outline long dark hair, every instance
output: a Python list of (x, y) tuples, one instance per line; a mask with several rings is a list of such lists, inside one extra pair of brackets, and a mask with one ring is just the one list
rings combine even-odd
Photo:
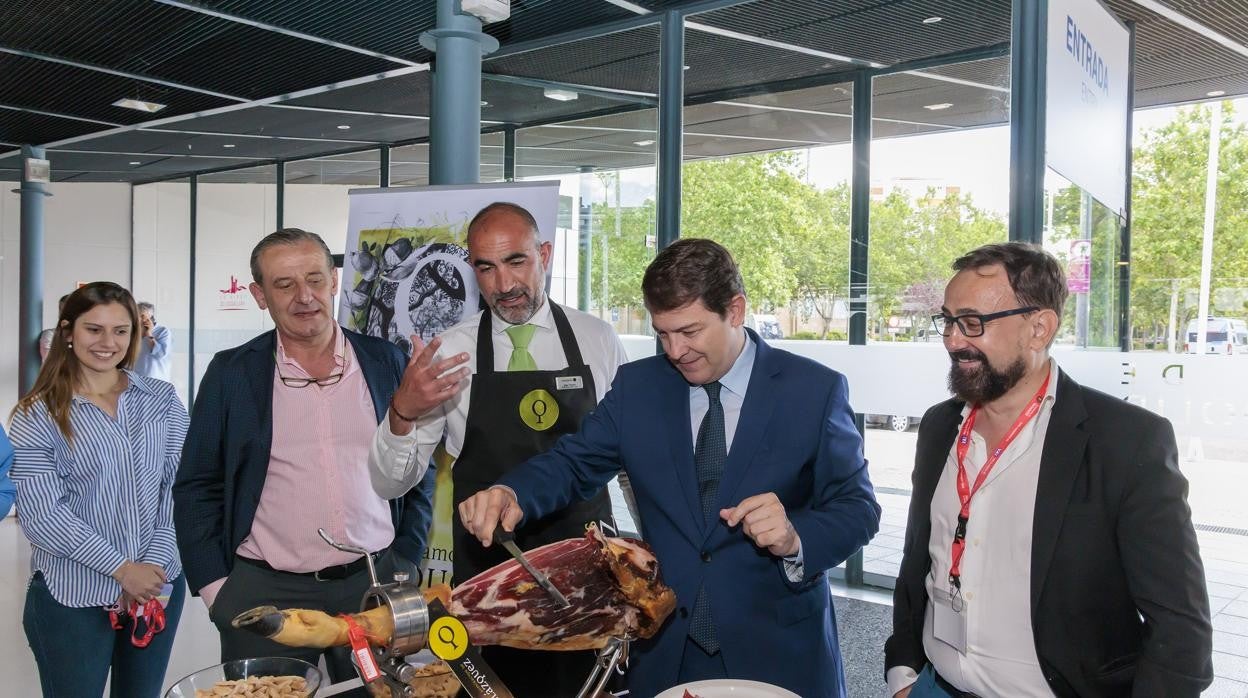
[(92, 282), (81, 287), (68, 296), (61, 308), (48, 356), (41, 369), (32, 390), (21, 398), (13, 413), (20, 411), (27, 414), (35, 403), (42, 400), (46, 405), (53, 419), (68, 441), (72, 441), (70, 410), (73, 395), (81, 374), (81, 366), (69, 343), (74, 325), (78, 318), (97, 306), (117, 303), (125, 308), (131, 319), (130, 343), (118, 368), (132, 368), (138, 355), (140, 338), (138, 309), (131, 293), (120, 285), (110, 282)]

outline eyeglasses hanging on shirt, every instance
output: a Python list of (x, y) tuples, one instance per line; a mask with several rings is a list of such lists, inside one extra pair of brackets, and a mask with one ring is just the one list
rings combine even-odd
[(276, 351), (274, 356), (278, 377), (285, 386), (293, 388), (302, 388), (315, 383), (317, 385), (321, 387), (326, 387), (331, 386), (341, 381), (345, 373), (347, 366), (346, 359), (344, 356), (344, 363), (342, 369), (337, 373), (321, 378), (311, 378), (289, 377), (281, 375), (280, 363), (277, 359)]

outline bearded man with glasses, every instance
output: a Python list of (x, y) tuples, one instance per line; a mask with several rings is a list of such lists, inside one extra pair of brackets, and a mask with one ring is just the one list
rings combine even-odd
[[(369, 481), (369, 461), (373, 437), (409, 361), (395, 345), (341, 328), (331, 312), (339, 284), (329, 249), (317, 234), (289, 227), (266, 236), (252, 251), (250, 290), (260, 308), (268, 311), (276, 329), (214, 356), (200, 384), (173, 494), (177, 538), (190, 589), (203, 599), (221, 635), (222, 661), (272, 655), (296, 657), (317, 664), (321, 650), (288, 648), (229, 625), (235, 614), (261, 604), (318, 609), (333, 614), (356, 611), (369, 582), (365, 557), (328, 547), (317, 534), (323, 527), (336, 541), (374, 552), (380, 574), (388, 578), (396, 565), (406, 569), (422, 555), (431, 514), (431, 477), (400, 499), (388, 501), (374, 492)], [(340, 681), (355, 677), (347, 652), (340, 648), (325, 652), (331, 680)]]
[(1036, 245), (1011, 243), (982, 246), (956, 260), (940, 314), (932, 317), (952, 361), (947, 384), (954, 397), (930, 409), (921, 421), (903, 557), (895, 588), (893, 632), (884, 649), (889, 695), (905, 698), (981, 696), (1046, 697), (1158, 696), (1196, 698), (1212, 681), (1212, 630), (1204, 575), (1171, 423), (1156, 414), (1074, 382), (1048, 354), (1059, 328), (1068, 288), (1059, 262)]

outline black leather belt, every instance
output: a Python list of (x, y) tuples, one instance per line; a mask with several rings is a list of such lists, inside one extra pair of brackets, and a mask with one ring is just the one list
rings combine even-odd
[(937, 686), (954, 698), (980, 698), (975, 694), (960, 690), (951, 684), (940, 675), (933, 667), (933, 675)]
[[(346, 579), (362, 571), (366, 570), (367, 566), (366, 560), (363, 556), (351, 562), (339, 565), (328, 566), (319, 570), (306, 572), (292, 572), (274, 568), (266, 561), (239, 556), (236, 559), (247, 564), (266, 570), (286, 575), (314, 578), (318, 581), (332, 581)], [(381, 557), (382, 552), (371, 554), (375, 561)]]

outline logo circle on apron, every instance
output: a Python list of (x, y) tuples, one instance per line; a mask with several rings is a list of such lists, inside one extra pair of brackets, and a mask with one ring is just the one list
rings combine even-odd
[(519, 415), (521, 419), (527, 426), (536, 431), (544, 431), (555, 425), (559, 417), (559, 405), (552, 395), (544, 389), (535, 389), (524, 395), (519, 404)]

